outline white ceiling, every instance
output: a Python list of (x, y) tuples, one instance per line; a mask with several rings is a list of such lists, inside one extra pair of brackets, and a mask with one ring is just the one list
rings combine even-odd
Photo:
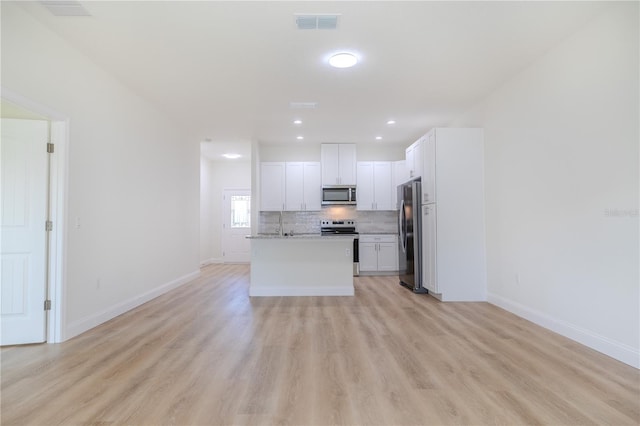
[[(202, 140), (230, 143), (241, 142), (292, 143), (299, 134), (305, 137), (301, 143), (336, 142), (376, 143), (375, 136), (382, 136), (382, 142), (409, 144), (431, 127), (445, 124), (527, 66), (606, 7), (606, 2), (401, 2), (397, 1), (359, 2), (260, 1), (256, 2), (180, 1), (86, 1), (81, 3), (92, 16), (55, 17), (38, 2), (21, 3), (23, 8), (133, 90), (154, 103)], [(297, 30), (293, 22), (296, 13), (334, 13), (340, 15), (338, 30)], [(333, 69), (326, 64), (327, 54), (343, 49), (355, 51), (362, 60), (352, 69)], [(318, 102), (317, 109), (293, 110), (289, 102)], [(304, 121), (299, 127), (291, 123), (296, 117)], [(391, 118), (398, 122), (391, 127), (385, 123)]]

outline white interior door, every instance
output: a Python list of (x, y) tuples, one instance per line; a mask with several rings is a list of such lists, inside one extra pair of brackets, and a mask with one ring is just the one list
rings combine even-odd
[(0, 315), (1, 323), (0, 344), (6, 345), (45, 342), (46, 320), (44, 306), (46, 295), (46, 236), (45, 223), (47, 219), (48, 163), (46, 148), (48, 136), (48, 122), (35, 120), (2, 119), (1, 144), (1, 163), (2, 169), (1, 180), (2, 199), (0, 213), (1, 233), (1, 270)]
[(245, 237), (251, 234), (251, 212), (250, 208), (251, 204), (251, 194), (250, 190), (223, 190), (223, 216), (222, 251), (224, 262), (249, 262), (250, 258), (250, 240)]

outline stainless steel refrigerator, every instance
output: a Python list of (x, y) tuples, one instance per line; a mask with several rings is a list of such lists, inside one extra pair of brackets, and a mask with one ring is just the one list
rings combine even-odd
[(398, 186), (398, 209), (399, 219), (398, 223), (399, 231), (399, 278), (400, 284), (410, 289), (416, 293), (427, 293), (427, 290), (422, 286), (421, 249), (422, 240), (421, 235), (422, 228), (421, 223), (421, 180), (418, 178), (407, 182)]

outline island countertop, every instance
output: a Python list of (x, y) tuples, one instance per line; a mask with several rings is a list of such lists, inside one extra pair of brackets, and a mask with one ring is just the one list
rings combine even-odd
[(262, 239), (269, 239), (296, 240), (300, 239), (319, 240), (327, 240), (325, 239), (334, 240), (342, 239), (344, 240), (351, 241), (357, 236), (353, 235), (334, 235), (324, 236), (318, 233), (312, 234), (297, 234), (291, 235), (267, 234), (247, 235), (246, 238), (251, 239), (257, 240)]

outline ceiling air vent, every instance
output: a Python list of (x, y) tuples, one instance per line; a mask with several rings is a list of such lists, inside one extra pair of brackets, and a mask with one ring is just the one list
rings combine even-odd
[(44, 0), (39, 2), (55, 16), (92, 16), (78, 1), (70, 0), (59, 1), (49, 0)]
[(318, 29), (336, 29), (338, 21), (338, 15), (334, 14), (296, 14), (295, 19), (296, 27), (301, 30)]
[(290, 102), (290, 108), (295, 109), (313, 109), (317, 108), (318, 104), (317, 102)]

